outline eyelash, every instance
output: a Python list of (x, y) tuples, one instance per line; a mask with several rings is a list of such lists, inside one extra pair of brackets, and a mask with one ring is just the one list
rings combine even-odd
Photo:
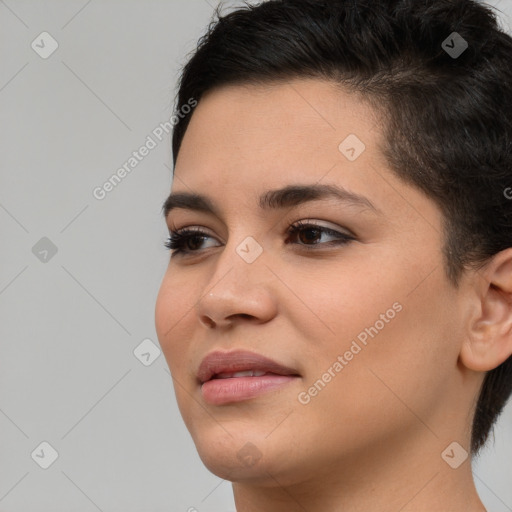
[[(166, 248), (172, 251), (172, 255), (179, 254), (185, 255), (199, 252), (199, 250), (188, 250), (184, 248), (189, 240), (197, 237), (203, 239), (212, 237), (200, 229), (190, 229), (184, 228), (171, 233), (171, 235), (164, 244)], [(290, 226), (287, 231), (288, 236), (294, 236), (309, 229), (313, 229), (322, 233), (337, 236), (340, 240), (321, 244), (318, 242), (310, 245), (345, 245), (355, 240), (355, 238), (351, 236), (319, 225), (308, 223), (304, 221), (300, 221)], [(309, 250), (316, 250), (308, 244), (297, 244)]]

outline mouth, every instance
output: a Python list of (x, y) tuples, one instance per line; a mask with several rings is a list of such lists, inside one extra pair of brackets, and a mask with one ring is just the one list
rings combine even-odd
[(242, 370), (244, 371), (230, 372), (225, 372), (216, 374), (209, 380), (214, 379), (239, 378), (242, 377), (259, 377), (265, 375), (271, 375), (269, 374), (278, 375), (271, 372), (267, 372), (260, 370)]
[(300, 374), (295, 370), (258, 354), (246, 351), (239, 351), (224, 352), (216, 351), (209, 354), (204, 358), (198, 370), (197, 375), (203, 398), (208, 404), (217, 405), (243, 401), (277, 389), (300, 378)]

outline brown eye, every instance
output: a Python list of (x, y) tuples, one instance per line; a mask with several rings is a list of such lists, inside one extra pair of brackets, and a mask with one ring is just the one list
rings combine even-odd
[(171, 250), (173, 255), (180, 253), (186, 254), (199, 252), (202, 244), (208, 239), (212, 237), (205, 232), (199, 229), (182, 229), (171, 233), (171, 234), (164, 246)]
[[(321, 245), (325, 246), (340, 245), (346, 244), (356, 239), (355, 238), (347, 234), (322, 226), (316, 224), (306, 223), (301, 221), (289, 227), (288, 233), (289, 237), (292, 241), (286, 243), (291, 243), (309, 248), (308, 246), (315, 245)], [(336, 240), (332, 241), (322, 242), (320, 241), (324, 235), (327, 236), (332, 237)]]

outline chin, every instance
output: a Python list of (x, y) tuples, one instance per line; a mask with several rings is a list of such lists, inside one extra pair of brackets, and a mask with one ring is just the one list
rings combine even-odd
[(207, 438), (195, 444), (200, 458), (207, 469), (218, 477), (231, 481), (254, 480), (264, 479), (268, 478), (268, 460), (264, 458), (262, 453), (255, 443), (248, 441), (239, 441), (235, 438), (233, 439), (228, 437), (224, 443), (218, 439), (211, 443)]
[(233, 435), (231, 436), (223, 430), (220, 436), (218, 428), (194, 432), (193, 439), (199, 456), (204, 465), (210, 472), (223, 479), (236, 483), (249, 483), (253, 485), (270, 488), (280, 485), (291, 485), (298, 482), (303, 478), (307, 478), (310, 472), (308, 464), (300, 463), (299, 459), (293, 459), (293, 450), (291, 444), (287, 443), (287, 438), (276, 436), (272, 439), (248, 430), (241, 427), (238, 432), (228, 431)]

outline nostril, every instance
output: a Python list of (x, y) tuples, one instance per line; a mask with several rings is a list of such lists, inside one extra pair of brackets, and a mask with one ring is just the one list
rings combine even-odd
[(202, 322), (208, 327), (213, 327), (216, 325), (214, 321), (209, 317), (208, 316), (204, 316), (202, 319)]

